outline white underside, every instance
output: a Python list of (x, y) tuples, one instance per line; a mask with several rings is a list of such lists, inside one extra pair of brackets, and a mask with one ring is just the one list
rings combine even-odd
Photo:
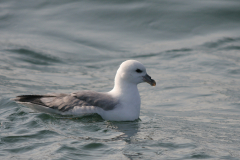
[(56, 109), (47, 108), (47, 107), (40, 105), (33, 104), (28, 102), (23, 102), (25, 103), (20, 103), (30, 108), (35, 111), (40, 112), (48, 113), (53, 114), (67, 115), (82, 116), (90, 115), (95, 113), (99, 114), (102, 118), (106, 120), (117, 121), (132, 121), (138, 118), (139, 117), (140, 109), (135, 109), (132, 107), (126, 107), (119, 105), (118, 105), (112, 110), (110, 110), (106, 111), (101, 108), (93, 106), (83, 106), (81, 107), (77, 106), (72, 109), (68, 111), (63, 112)]

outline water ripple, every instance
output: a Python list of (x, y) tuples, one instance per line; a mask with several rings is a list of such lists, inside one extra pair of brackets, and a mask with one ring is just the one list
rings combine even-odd
[(5, 51), (11, 52), (16, 54), (20, 54), (21, 56), (18, 57), (18, 59), (29, 63), (41, 65), (49, 65), (53, 63), (61, 63), (62, 61), (58, 58), (48, 54), (46, 54), (39, 52), (33, 50), (28, 48), (29, 49), (25, 48), (21, 48), (17, 49), (9, 49)]
[(221, 39), (220, 39), (214, 42), (207, 42), (203, 44), (204, 47), (211, 48), (217, 48), (226, 44), (233, 43), (231, 42), (236, 42), (240, 41), (240, 38), (236, 38), (226, 37)]

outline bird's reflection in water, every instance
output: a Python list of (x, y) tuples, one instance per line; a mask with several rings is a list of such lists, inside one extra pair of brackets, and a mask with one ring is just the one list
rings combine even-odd
[(122, 136), (117, 137), (121, 139), (124, 138), (127, 143), (129, 139), (137, 134), (139, 130), (139, 125), (140, 125), (139, 121), (141, 120), (135, 120), (137, 121), (128, 122), (130, 121), (126, 122), (107, 122), (107, 127), (122, 133), (124, 133), (120, 135)]
[[(53, 130), (59, 133), (60, 134), (66, 135), (67, 137), (76, 139), (81, 140), (94, 140), (95, 142), (99, 141), (103, 141), (107, 142), (108, 141), (123, 140), (127, 143), (131, 143), (131, 137), (135, 136), (139, 131), (140, 123), (141, 125), (141, 121), (142, 120), (138, 119), (134, 121), (123, 121), (119, 122), (115, 121), (105, 121), (98, 115), (93, 115), (81, 117), (63, 116), (65, 117), (56, 115), (57, 120), (58, 119), (67, 119), (75, 121), (77, 123), (81, 122), (83, 124), (84, 129), (82, 128), (80, 129), (81, 131), (87, 128), (91, 128), (93, 127), (93, 123), (98, 123), (103, 125), (104, 123), (104, 128), (107, 128), (117, 133), (117, 137), (113, 135), (109, 137), (101, 136), (89, 136), (85, 134), (83, 135), (85, 136), (79, 136), (79, 133), (76, 137), (71, 134), (74, 132), (67, 133), (67, 134), (61, 131), (64, 129), (55, 129), (58, 128), (62, 128), (58, 125), (56, 124), (52, 125), (51, 123), (51, 130)], [(47, 114), (41, 113), (45, 116)], [(59, 126), (55, 128), (54, 126)], [(63, 127), (62, 123), (60, 123)], [(99, 125), (95, 125), (95, 127), (97, 126)], [(65, 121), (64, 121), (62, 122), (67, 122)]]

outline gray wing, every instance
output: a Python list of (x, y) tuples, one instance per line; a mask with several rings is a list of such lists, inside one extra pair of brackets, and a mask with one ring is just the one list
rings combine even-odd
[(68, 111), (72, 109), (76, 106), (92, 106), (99, 107), (105, 110), (110, 110), (114, 109), (114, 108), (118, 102), (112, 97), (106, 93), (100, 93), (92, 91), (80, 91), (82, 92), (78, 92), (70, 94), (58, 94), (38, 95), (23, 95), (19, 96), (14, 100), (16, 101), (24, 103), (25, 102), (44, 106), (49, 108), (56, 109), (63, 112)]
[(119, 102), (110, 95), (106, 93), (102, 93), (91, 91), (82, 91), (80, 92), (73, 93), (70, 95), (87, 104), (83, 104), (85, 105), (90, 106), (94, 106), (99, 107), (105, 110), (110, 110), (114, 109), (114, 108), (118, 103)]

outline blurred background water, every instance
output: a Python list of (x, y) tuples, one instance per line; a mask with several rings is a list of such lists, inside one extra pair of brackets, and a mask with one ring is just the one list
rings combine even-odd
[[(240, 159), (240, 22), (240, 0), (203, 0), (199, 1), (181, 0), (129, 0), (100, 1), (92, 0), (54, 0), (50, 1), (42, 0), (35, 1), (29, 0), (0, 0), (0, 123), (0, 159), (152, 159)], [(64, 117), (34, 112), (26, 107), (15, 103), (10, 99), (20, 94), (41, 94), (55, 92), (61, 92), (68, 93), (80, 90), (109, 91), (113, 86), (113, 82), (116, 71), (121, 62), (128, 59), (135, 59), (142, 62), (147, 68), (148, 72), (157, 82), (157, 87), (152, 87), (147, 84), (140, 84), (139, 88), (142, 101), (140, 119), (133, 122), (113, 122), (105, 121), (97, 115), (75, 118)]]

